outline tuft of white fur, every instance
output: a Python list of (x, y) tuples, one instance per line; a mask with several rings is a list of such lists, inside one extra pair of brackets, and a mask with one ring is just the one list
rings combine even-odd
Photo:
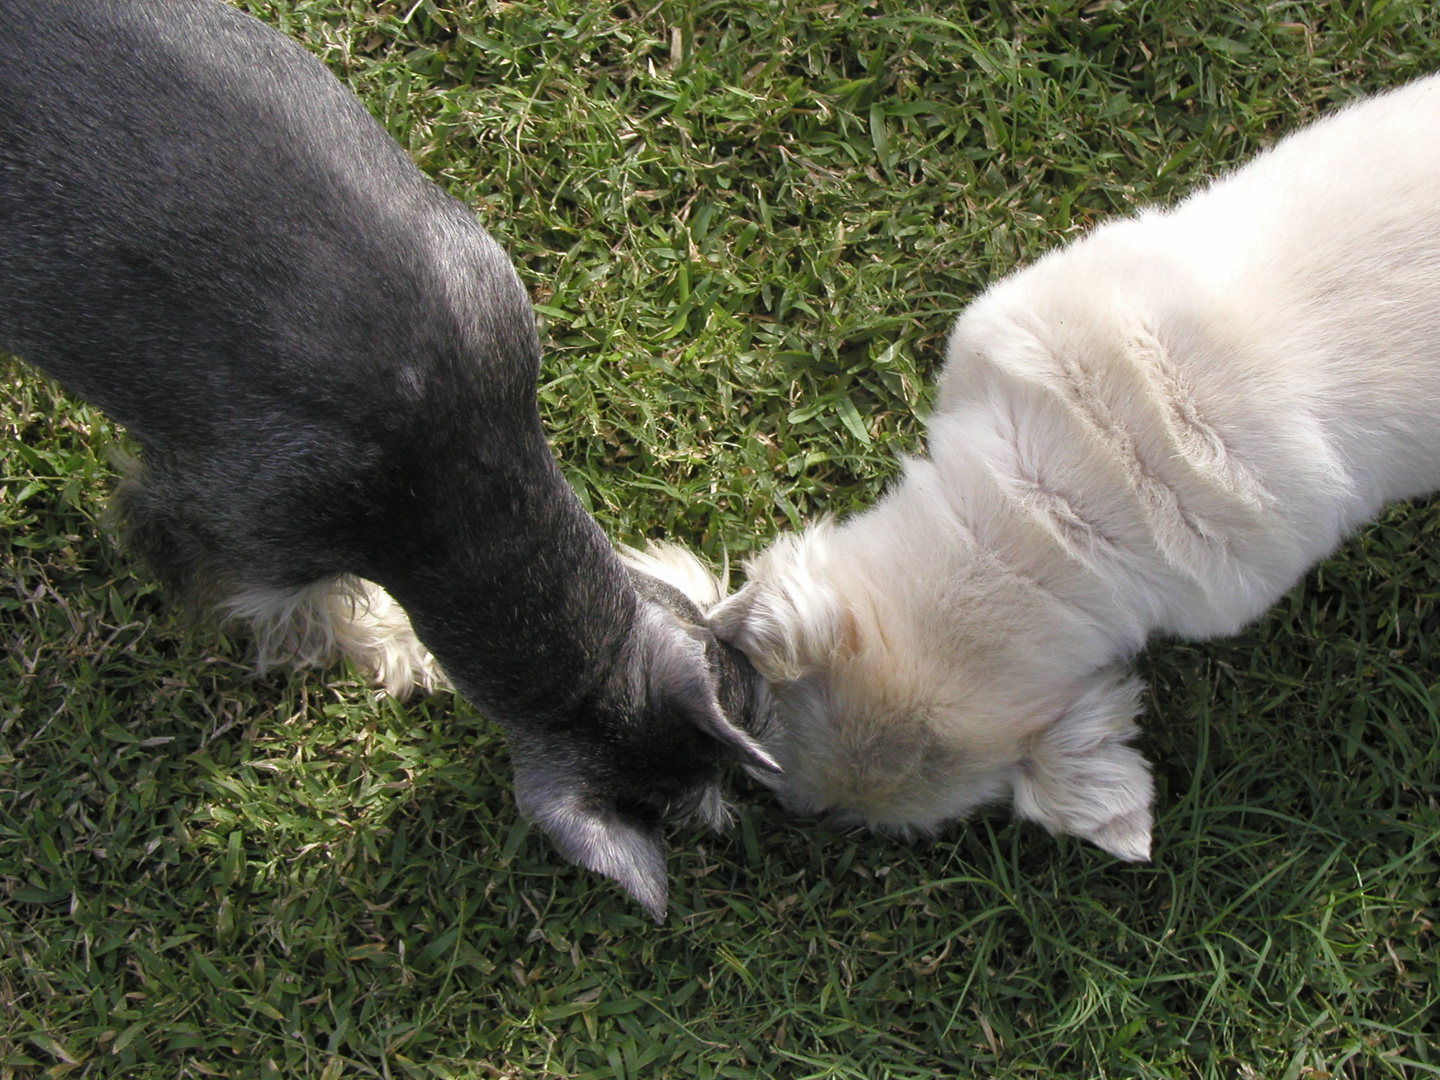
[(929, 458), (907, 461), (903, 478), (871, 511), (783, 538), (747, 565), (748, 583), (710, 612), (718, 634), (740, 647), (769, 682), (773, 709), (764, 740), (785, 771), (771, 780), (786, 804), (804, 810), (847, 810), (882, 828), (928, 828), (1009, 794), (1020, 816), (1090, 840), (1123, 859), (1149, 857), (1153, 786), (1145, 759), (1131, 747), (1139, 685), (1115, 673), (1156, 632), (1198, 639), (1236, 632), (1387, 502), (1440, 489), (1440, 198), (1440, 77), (1431, 77), (1321, 119), (1179, 205), (1105, 225), (991, 287), (956, 321), (928, 430)]
[(259, 671), (282, 665), (298, 668), (327, 665), (341, 655), (370, 676), (390, 695), (397, 698), (450, 687), (434, 658), (418, 639), (404, 610), (378, 585), (357, 577), (343, 576), (295, 589), (251, 589), (230, 596), (221, 606), (222, 617), (244, 623), (255, 639)]
[(672, 586), (691, 599), (702, 611), (718, 603), (725, 591), (724, 583), (728, 578), (728, 562), (719, 575), (714, 574), (705, 563), (687, 549), (677, 544), (650, 540), (643, 550), (617, 544), (617, 552), (624, 563)]

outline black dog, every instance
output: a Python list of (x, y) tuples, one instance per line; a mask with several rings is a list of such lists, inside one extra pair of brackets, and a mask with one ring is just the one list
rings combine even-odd
[(174, 594), (194, 604), (248, 617), (262, 635), (291, 648), (298, 624), (320, 622), (320, 637), (344, 636), (345, 601), (363, 618), (366, 581), (384, 586), (457, 688), (509, 731), (518, 804), (548, 832), (567, 857), (617, 880), (659, 920), (666, 904), (661, 821), (688, 811), (719, 818), (718, 769), (726, 757), (773, 770), (773, 761), (725, 715), (748, 711), (735, 653), (717, 644), (683, 594), (625, 566), (564, 481), (545, 440), (534, 399), (540, 353), (528, 299), (506, 256), (463, 206), (427, 181), (346, 89), (298, 45), (217, 0), (0, 0), (0, 346), (35, 363), (124, 424), (143, 447), (140, 469), (119, 492), (131, 539)]

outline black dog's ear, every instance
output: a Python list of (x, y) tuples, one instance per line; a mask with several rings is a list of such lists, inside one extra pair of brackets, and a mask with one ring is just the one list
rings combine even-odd
[[(649, 680), (651, 707), (663, 708), (667, 705), (677, 710), (698, 728), (715, 739), (742, 764), (768, 772), (781, 772), (781, 767), (759, 742), (727, 717), (718, 700), (717, 677), (709, 668), (704, 644), (692, 636), (669, 614), (658, 608), (652, 608), (646, 613), (649, 623), (646, 634), (644, 669)], [(730, 673), (729, 677), (740, 678), (740, 673)]]
[(728, 719), (715, 697), (712, 693), (702, 701), (696, 701), (688, 707), (687, 712), (696, 726), (714, 738), (727, 748), (741, 765), (755, 768), (767, 773), (782, 773), (783, 769), (773, 756), (754, 738)]
[(582, 777), (566, 774), (554, 760), (531, 764), (517, 759), (514, 786), (518, 809), (543, 829), (566, 859), (614, 880), (634, 898), (657, 923), (663, 923), (666, 911), (667, 885), (664, 842), (660, 823), (649, 823), (624, 815), (613, 806), (604, 806), (587, 794)]

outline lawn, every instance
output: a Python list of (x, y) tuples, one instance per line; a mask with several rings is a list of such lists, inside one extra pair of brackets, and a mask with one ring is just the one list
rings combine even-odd
[[(1354, 1080), (1440, 1077), (1440, 503), (1397, 507), (1351, 542), (1241, 638), (1202, 646), (1156, 641), (1140, 664), (1151, 686), (1142, 723), (1160, 787), (1154, 861), (1131, 866), (998, 813), (911, 844), (791, 818), (737, 777), (737, 825), (725, 836), (683, 829), (671, 836), (672, 916), (658, 928), (612, 884), (569, 866), (515, 814), (503, 741), (482, 716), (447, 694), (397, 705), (344, 671), (252, 677), (244, 642), (184, 624), (110, 538), (102, 510), (122, 432), (12, 360), (0, 361), (0, 1080), (40, 1078), (854, 1078)], [(984, 285), (1101, 219), (1183, 193), (1324, 109), (1440, 67), (1440, 8), (1427, 1), (1328, 3), (695, 2), (246, 0), (240, 5), (304, 43), (350, 84), (427, 174), (469, 204), (512, 255), (536, 303), (545, 347), (541, 408), (571, 483), (615, 539), (672, 538), (732, 565), (781, 530), (870, 503), (921, 439), (927, 396), (949, 322)]]

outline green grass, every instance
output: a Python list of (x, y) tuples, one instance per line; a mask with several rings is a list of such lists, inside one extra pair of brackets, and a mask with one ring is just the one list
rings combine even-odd
[[(914, 845), (792, 821), (743, 784), (735, 830), (673, 836), (671, 921), (656, 928), (609, 883), (565, 865), (514, 813), (503, 741), (481, 717), (445, 695), (401, 706), (376, 697), (345, 672), (253, 679), (242, 643), (180, 624), (100, 526), (115, 429), (17, 364), (0, 361), (0, 1024), (0, 1077), (710, 1078), (1414, 1078), (1440, 1076), (1440, 883), (1440, 505), (1399, 507), (1356, 539), (1240, 639), (1200, 646), (1157, 643), (1141, 663), (1152, 687), (1144, 723), (1160, 786), (1155, 861), (1134, 867), (996, 815)], [(1299, 4), (765, 2), (622, 4), (250, 0), (244, 6), (305, 42), (347, 79), (426, 171), (472, 206), (512, 253), (544, 318), (543, 413), (570, 478), (614, 537), (675, 537), (720, 562), (820, 513), (868, 504), (919, 439), (919, 422), (948, 322), (988, 282), (1099, 219), (1183, 192), (1326, 107), (1440, 67), (1440, 17), (1430, 2)]]

